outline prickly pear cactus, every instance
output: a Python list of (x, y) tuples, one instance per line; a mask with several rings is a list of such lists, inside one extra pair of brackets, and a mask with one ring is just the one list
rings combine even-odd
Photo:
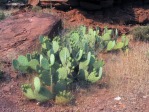
[(26, 84), (22, 85), (22, 89), (25, 96), (30, 99), (34, 99), (40, 102), (43, 102), (48, 101), (48, 100), (53, 98), (53, 96), (51, 92), (47, 89), (44, 87), (42, 87), (40, 80), (38, 77), (35, 77), (34, 80), (34, 89), (35, 87), (34, 91), (31, 86), (28, 84)]
[(20, 70), (22, 72), (26, 72), (28, 68), (29, 64), (28, 59), (24, 56), (20, 55), (17, 60), (13, 60), (12, 64), (13, 62), (13, 66), (16, 70)]
[[(81, 28), (76, 30), (76, 31), (71, 32), (67, 38), (67, 36), (63, 38), (55, 38), (52, 40), (50, 40), (46, 37), (41, 37), (39, 38), (41, 45), (41, 49), (40, 53), (36, 52), (32, 53), (33, 54), (28, 54), (25, 56), (19, 56), (18, 59), (13, 60), (13, 65), (16, 70), (22, 71), (30, 73), (36, 74), (33, 84), (25, 85), (22, 86), (22, 88), (24, 95), (30, 99), (34, 99), (40, 102), (42, 102), (46, 101), (50, 99), (56, 99), (57, 104), (58, 103), (65, 102), (65, 103), (69, 101), (71, 98), (65, 96), (69, 96), (70, 95), (65, 92), (63, 94), (63, 91), (69, 91), (70, 85), (77, 82), (83, 81), (87, 82), (94, 83), (101, 79), (102, 75), (102, 68), (104, 65), (103, 61), (97, 59), (95, 55), (95, 47), (97, 42), (99, 42), (100, 43), (103, 37), (99, 36), (99, 30), (87, 29), (86, 27), (82, 26)], [(105, 32), (109, 35), (113, 35), (113, 31), (106, 29)], [(111, 48), (111, 42), (108, 49), (110, 50), (112, 49), (114, 45), (113, 44)], [(127, 44), (126, 38), (122, 40)]]

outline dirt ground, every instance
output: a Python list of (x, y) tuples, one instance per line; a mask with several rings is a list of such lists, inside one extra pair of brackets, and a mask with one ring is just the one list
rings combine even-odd
[[(20, 87), (22, 83), (26, 82), (29, 79), (21, 74), (15, 73), (11, 66), (11, 63), (5, 63), (1, 65), (3, 69), (7, 72), (4, 78), (0, 82), (0, 111), (3, 112), (149, 112), (149, 78), (148, 74), (149, 70), (149, 42), (143, 42), (133, 41), (131, 35), (128, 35), (131, 40), (130, 45), (129, 43), (130, 48), (129, 53), (125, 54), (121, 51), (117, 53), (113, 53), (101, 54), (98, 55), (99, 59), (103, 59), (105, 61), (104, 74), (103, 79), (96, 84), (86, 89), (79, 88), (75, 91), (76, 99), (75, 103), (70, 104), (65, 106), (54, 105), (53, 100), (46, 103), (38, 105), (37, 102), (28, 100), (22, 95)], [(120, 7), (108, 9), (102, 11), (98, 11), (94, 12), (77, 9), (73, 9), (69, 11), (62, 11), (55, 9), (45, 9), (39, 12), (47, 12), (60, 17), (63, 21), (64, 28), (72, 28), (76, 27), (80, 25), (86, 25), (90, 27), (94, 27), (98, 26), (102, 28), (106, 26), (110, 28), (115, 28), (119, 29), (121, 33), (129, 33), (133, 27), (141, 24), (145, 24), (148, 22), (149, 12), (149, 6), (131, 8), (131, 5), (126, 8), (120, 8)], [(12, 14), (22, 13), (22, 11), (18, 12)], [(120, 11), (116, 13), (115, 10), (120, 10)], [(141, 19), (138, 19), (142, 17), (145, 20)], [(143, 15), (146, 14), (146, 17)]]

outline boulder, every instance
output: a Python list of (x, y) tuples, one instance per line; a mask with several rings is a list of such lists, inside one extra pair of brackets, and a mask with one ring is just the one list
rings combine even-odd
[(59, 32), (62, 27), (61, 24), (61, 20), (58, 18), (49, 14), (42, 13), (42, 14), (37, 13), (33, 12), (27, 12), (19, 14), (10, 17), (0, 22), (0, 60), (5, 62), (10, 62), (19, 55), (21, 54), (25, 54), (39, 49), (39, 36), (41, 35), (45, 35), (51, 37), (52, 37)]

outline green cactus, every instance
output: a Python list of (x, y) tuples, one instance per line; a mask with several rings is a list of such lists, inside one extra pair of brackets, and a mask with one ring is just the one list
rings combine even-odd
[(41, 87), (40, 91), (37, 93), (38, 92), (34, 92), (35, 98), (37, 101), (42, 102), (49, 101), (47, 100), (53, 99), (53, 95), (49, 90), (44, 87)]
[(81, 26), (79, 29), (79, 31), (82, 33), (83, 37), (86, 33), (87, 32), (87, 28), (85, 26)]
[(107, 51), (111, 51), (114, 47), (115, 45), (115, 41), (109, 41), (108, 45), (107, 46)]
[(31, 85), (27, 84), (23, 84), (25, 85), (22, 85), (22, 89), (25, 96), (29, 99), (35, 99), (34, 93), (32, 89)]
[(124, 34), (122, 37), (122, 42), (123, 42), (125, 47), (128, 46), (129, 42), (129, 40)]
[(58, 93), (63, 91), (67, 89), (68, 83), (67, 81), (69, 80), (58, 80), (55, 86), (54, 85), (54, 90), (55, 94), (59, 94)]
[(70, 56), (69, 50), (65, 47), (60, 51), (59, 55), (61, 62), (63, 65), (64, 66), (66, 66), (67, 62), (67, 61)]
[(94, 68), (97, 69), (104, 66), (104, 61), (102, 60), (97, 60), (99, 61), (95, 61), (93, 65)]
[(110, 34), (106, 33), (104, 35), (103, 33), (102, 40), (107, 41), (111, 40), (111, 38)]
[(106, 28), (105, 27), (103, 35), (101, 37), (102, 40), (107, 41), (111, 40), (112, 34), (113, 34), (113, 30), (109, 30)]
[(81, 80), (87, 80), (89, 74), (87, 70), (81, 69), (80, 68), (78, 75), (78, 79)]
[(39, 92), (41, 88), (41, 83), (39, 78), (37, 76), (36, 78), (35, 76), (34, 81), (35, 92)]
[(62, 80), (67, 79), (68, 76), (67, 69), (64, 67), (60, 68), (57, 70), (59, 80)]
[(34, 89), (35, 87), (34, 92), (31, 86), (27, 84), (23, 85), (22, 88), (24, 94), (27, 98), (31, 99), (35, 99), (40, 102), (43, 102), (48, 101), (48, 100), (53, 98), (53, 96), (51, 92), (44, 87), (41, 86), (40, 79), (37, 77), (35, 77), (34, 80)]
[(55, 54), (59, 49), (59, 43), (56, 41), (52, 41), (52, 47)]
[(76, 46), (77, 43), (79, 43), (79, 37), (80, 37), (78, 33), (77, 32), (73, 32), (70, 37), (71, 43), (73, 46), (73, 47)]
[(34, 59), (33, 58), (30, 62), (29, 60), (29, 66), (34, 70), (36, 70), (37, 65), (39, 65), (39, 64), (38, 60)]
[(123, 42), (120, 42), (116, 43), (116, 45), (114, 47), (115, 50), (122, 49), (124, 47), (124, 43)]
[(15, 70), (19, 70), (19, 64), (18, 60), (14, 59), (12, 63), (13, 66)]
[(47, 70), (49, 70), (50, 69), (48, 59), (47, 59), (43, 57), (41, 60), (41, 64), (40, 62), (41, 67)]
[(115, 45), (115, 41), (109, 41), (108, 45), (107, 46), (107, 51), (111, 51), (114, 47)]
[(46, 86), (51, 86), (51, 80), (50, 71), (48, 70), (42, 70), (41, 74), (39, 75), (41, 80), (42, 80), (43, 84), (48, 85)]
[(88, 68), (88, 66), (90, 62), (91, 56), (91, 52), (88, 52), (87, 58), (88, 59), (82, 62), (80, 62), (79, 67), (79, 69), (83, 69), (87, 70)]
[(35, 59), (39, 60), (40, 56), (40, 54), (36, 52), (33, 52), (31, 55), (31, 59)]
[(94, 83), (98, 81), (100, 78), (101, 80), (102, 72), (102, 67), (100, 67), (99, 72), (98, 74), (96, 71), (91, 72), (88, 77), (87, 80), (92, 83)]
[(126, 38), (124, 44), (124, 46), (128, 46), (129, 42), (129, 40), (130, 39)]
[(14, 69), (19, 70), (22, 72), (27, 72), (28, 67), (29, 63), (26, 57), (21, 55), (20, 55), (17, 60), (13, 60), (12, 64), (13, 64)]
[(105, 32), (112, 36), (113, 34), (113, 30), (111, 29), (109, 30), (108, 30)]
[(76, 60), (78, 61), (82, 58), (83, 52), (84, 51), (80, 49), (78, 53), (76, 55)]
[(54, 54), (51, 54), (50, 59), (50, 64), (51, 66), (54, 65), (55, 61), (55, 57)]
[(24, 66), (28, 66), (28, 62), (29, 63), (27, 58), (24, 56), (20, 55), (18, 58), (18, 61), (20, 65)]
[[(17, 60), (13, 60), (13, 65), (16, 70), (27, 71), (31, 73), (28, 69), (33, 71), (33, 72), (37, 73), (32, 86), (28, 85), (24, 85), (22, 86), (24, 95), (30, 99), (34, 99), (40, 102), (46, 101), (50, 99), (55, 99), (57, 100), (56, 102), (66, 101), (64, 96), (63, 91), (68, 90), (69, 87), (71, 83), (73, 83), (77, 81), (85, 81), (93, 83), (97, 81), (101, 78), (102, 74), (102, 68), (104, 64), (103, 61), (97, 60), (97, 59), (94, 53), (95, 53), (95, 45), (98, 39), (99, 43), (102, 40), (100, 36), (98, 36), (99, 32), (99, 30), (95, 30), (91, 29), (87, 31), (86, 27), (82, 27), (80, 31), (78, 30), (70, 33), (70, 36), (67, 38), (57, 39), (53, 39), (53, 41), (51, 41), (46, 37), (40, 37), (40, 42), (42, 46), (41, 51), (40, 53), (36, 52), (32, 54), (27, 54), (25, 58), (25, 56), (20, 56)], [(108, 35), (112, 35), (110, 30), (105, 31)], [(61, 101), (58, 101), (57, 99), (61, 99)], [(59, 97), (58, 94), (62, 94)]]
[(26, 57), (28, 61), (31, 61), (31, 54), (26, 54)]

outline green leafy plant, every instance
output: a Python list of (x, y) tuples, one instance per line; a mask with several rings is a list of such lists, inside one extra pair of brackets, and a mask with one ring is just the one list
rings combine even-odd
[(149, 39), (149, 25), (145, 25), (147, 26), (139, 26), (135, 28), (132, 30), (132, 34), (134, 38), (134, 39), (139, 40), (148, 41)]

